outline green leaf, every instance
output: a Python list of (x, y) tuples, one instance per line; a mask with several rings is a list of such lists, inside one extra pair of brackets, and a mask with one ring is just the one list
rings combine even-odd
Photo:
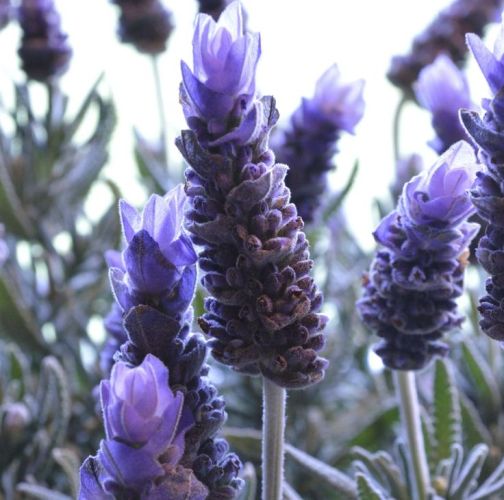
[(462, 354), (463, 366), (468, 375), (471, 382), (474, 387), (476, 395), (479, 401), (483, 406), (483, 410), (489, 415), (498, 415), (502, 404), (498, 384), (488, 363), (478, 351), (472, 342), (468, 341), (464, 341), (461, 345), (462, 349)]
[(79, 489), (79, 477), (80, 459), (76, 452), (70, 449), (62, 448), (54, 448), (52, 451), (52, 457), (60, 466), (63, 470), (67, 478), (71, 488), (72, 498), (77, 498)]
[(356, 476), (358, 492), (358, 500), (386, 500), (386, 496), (381, 492), (377, 485), (373, 484), (373, 482), (363, 474), (358, 473)]
[(323, 222), (327, 222), (338, 210), (344, 201), (351, 190), (357, 176), (359, 169), (359, 163), (360, 162), (356, 161), (353, 167), (349, 177), (346, 182), (342, 190), (335, 196), (330, 200), (324, 211), (322, 216)]
[(22, 296), (15, 282), (8, 273), (6, 268), (0, 271), (0, 334), (8, 338), (22, 346), (42, 354), (47, 353), (48, 349), (39, 331), (37, 322), (29, 309), (22, 299)]
[(32, 223), (25, 210), (21, 201), (18, 196), (7, 167), (7, 159), (0, 155), (0, 208), (1, 218), (7, 229), (7, 231), (26, 239), (33, 237), (35, 232)]
[(464, 394), (464, 393), (460, 393), (460, 400), (462, 423), (462, 427), (464, 439), (464, 443), (469, 450), (480, 443), (484, 443), (490, 446), (492, 442), (492, 436), (483, 422), (476, 408), (470, 399)]
[(430, 471), (432, 473), (435, 467), (434, 446), (434, 441), (432, 420), (428, 414), (421, 412), (420, 417), (421, 424), (424, 441), (424, 447), (427, 459), (429, 465)]
[(76, 114), (73, 120), (65, 129), (65, 142), (68, 143), (72, 140), (75, 134), (79, 128), (83, 120), (87, 113), (90, 106), (99, 96), (97, 92), (97, 87), (101, 82), (105, 74), (101, 73), (98, 78), (91, 88), (89, 92), (83, 102), (80, 108)]
[(450, 458), (452, 448), (454, 444), (461, 444), (462, 439), (461, 434), (461, 423), (460, 406), (458, 393), (451, 368), (446, 360), (438, 359), (435, 365), (434, 384), (433, 421), (435, 448), (434, 456), (437, 462)]

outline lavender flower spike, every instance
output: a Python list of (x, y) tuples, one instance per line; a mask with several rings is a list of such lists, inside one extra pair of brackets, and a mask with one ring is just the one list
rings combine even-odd
[(67, 35), (61, 31), (60, 18), (55, 8), (53, 0), (22, 0), (18, 13), (19, 22), (23, 32), (22, 42), (18, 52), (22, 62), (23, 69), (28, 78), (43, 82), (47, 81), (62, 74), (67, 70), (72, 53), (67, 41)]
[(167, 41), (173, 30), (172, 13), (158, 0), (111, 0), (111, 2), (117, 5), (121, 10), (118, 31), (119, 38), (122, 42), (132, 44), (139, 52), (152, 55), (160, 54), (166, 50)]
[(272, 135), (272, 148), (275, 152), (278, 161), (291, 166), (285, 181), (291, 192), (291, 200), (296, 206), (299, 214), (305, 222), (312, 222), (317, 208), (325, 191), (327, 183), (326, 177), (328, 172), (334, 168), (332, 160), (337, 151), (337, 143), (342, 132), (354, 133), (354, 128), (364, 115), (363, 80), (348, 83), (342, 82), (337, 65), (333, 65), (321, 76), (316, 85), (314, 96), (310, 99), (303, 98), (301, 105), (294, 113), (290, 120), (290, 126), (283, 132)]
[(464, 269), (467, 263), (468, 246), (478, 230), (478, 224), (467, 222), (467, 218), (474, 212), (468, 191), (476, 175), (477, 163), (473, 149), (463, 140), (454, 145), (429, 169), (422, 172), (405, 185), (396, 209), (383, 219), (374, 234), (375, 240), (384, 247), (378, 251), (365, 280), (365, 292), (357, 306), (363, 321), (384, 340), (375, 349), (387, 367), (398, 370), (418, 370), (425, 366), (434, 355), (445, 355), (448, 346), (438, 341), (443, 334), (459, 326), (464, 319), (457, 311), (456, 299), (462, 294)]
[[(196, 255), (191, 242), (182, 225), (186, 196), (180, 184), (163, 197), (153, 195), (140, 213), (123, 200), (120, 204), (120, 212), (124, 235), (127, 245), (122, 254), (108, 253), (107, 258), (110, 267), (110, 277), (118, 307), (109, 314), (106, 325), (112, 336), (106, 344), (107, 351), (102, 358), (102, 366), (106, 371), (112, 359), (126, 362), (130, 366), (140, 366), (147, 355), (155, 355), (170, 371), (170, 387), (184, 392), (184, 408), (192, 417), (194, 424), (184, 435), (184, 451), (178, 464), (193, 471), (197, 479), (208, 491), (208, 499), (223, 500), (235, 498), (243, 482), (237, 477), (242, 464), (235, 454), (230, 453), (227, 441), (216, 437), (226, 418), (224, 401), (207, 377), (209, 369), (205, 362), (207, 347), (201, 335), (191, 333), (192, 315), (191, 302), (193, 298), (196, 280)], [(185, 494), (190, 496), (189, 484), (186, 480)], [(115, 354), (110, 351), (119, 344), (123, 344)]]
[(11, 18), (12, 14), (12, 10), (11, 0), (0, 0), (0, 30), (4, 28), (9, 22)]
[(182, 65), (183, 80), (181, 98), (190, 130), (184, 131), (177, 141), (177, 145), (190, 166), (186, 172), (190, 209), (187, 213), (187, 228), (192, 235), (194, 243), (202, 247), (199, 262), (204, 274), (202, 282), (212, 296), (205, 302), (206, 313), (200, 320), (201, 329), (211, 338), (212, 353), (216, 359), (243, 373), (263, 375), (284, 388), (300, 388), (319, 381), (323, 376), (327, 361), (317, 355), (324, 345), (323, 331), (327, 318), (317, 313), (322, 305), (322, 296), (309, 274), (313, 264), (309, 257), (308, 243), (302, 229), (303, 223), (289, 197), (284, 181), (288, 166), (275, 163), (273, 152), (268, 147), (269, 133), (278, 117), (273, 98), (267, 96), (258, 101), (255, 94), (255, 69), (259, 54), (259, 35), (242, 35), (243, 12), (240, 3), (234, 2), (222, 14), (217, 25), (208, 15), (198, 15), (193, 43), (194, 55), (194, 73), (186, 64)]
[(503, 307), (504, 287), (502, 280), (504, 269), (503, 262), (504, 248), (504, 189), (504, 101), (503, 97), (504, 81), (504, 23), (493, 50), (487, 49), (479, 38), (474, 35), (467, 35), (468, 45), (473, 53), (494, 95), (492, 99), (483, 101), (483, 106), (486, 112), (482, 119), (475, 111), (462, 111), (461, 116), (464, 125), (474, 141), (479, 147), (479, 156), (483, 164), (471, 191), (472, 201), (478, 213), (488, 224), (485, 235), (480, 241), (475, 256), (490, 275), (486, 282), (486, 295), (480, 300), (479, 311), (481, 315), (480, 325), (484, 332), (492, 338), (500, 341), (504, 341), (504, 311)]
[(465, 131), (459, 119), (459, 109), (464, 108), (473, 108), (470, 96), (468, 84), (464, 75), (446, 54), (440, 54), (432, 64), (424, 68), (420, 73), (419, 78), (415, 86), (416, 97), (421, 105), (432, 113), (432, 125), (438, 137), (429, 143), (438, 154), (442, 154), (454, 143), (467, 138)]
[(79, 499), (84, 500), (94, 500), (104, 498), (137, 498), (206, 499), (209, 492), (194, 476), (192, 471), (178, 464), (184, 453), (184, 435), (194, 422), (191, 415), (183, 406), (184, 398), (182, 392), (172, 393), (168, 384), (168, 370), (160, 360), (148, 354), (140, 366), (132, 368), (121, 362), (114, 365), (110, 380), (102, 381), (100, 388), (106, 438), (102, 440), (97, 456), (88, 458), (81, 468), (81, 489)]
[(446, 53), (455, 64), (462, 66), (465, 60), (467, 52), (464, 38), (466, 33), (473, 32), (482, 35), (487, 24), (498, 20), (502, 7), (502, 0), (455, 0), (442, 11), (422, 33), (415, 38), (409, 54), (402, 56), (395, 56), (392, 60), (387, 76), (392, 83), (403, 90), (407, 94), (413, 93), (412, 87), (422, 69), (433, 62), (440, 53)]

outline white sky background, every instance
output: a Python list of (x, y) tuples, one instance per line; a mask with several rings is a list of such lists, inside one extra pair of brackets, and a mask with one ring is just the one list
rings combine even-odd
[[(341, 152), (337, 158), (338, 170), (331, 178), (332, 188), (336, 188), (344, 183), (357, 157), (360, 162), (360, 172), (355, 186), (346, 203), (346, 213), (361, 242), (371, 248), (373, 244), (370, 233), (377, 221), (372, 205), (372, 199), (378, 196), (385, 197), (393, 175), (392, 140), (392, 118), (400, 95), (384, 78), (392, 55), (405, 53), (409, 48), (411, 41), (448, 2), (444, 0), (358, 0), (351, 2), (340, 0), (242, 0), (249, 15), (248, 25), (251, 30), (261, 32), (263, 53), (259, 65), (258, 88), (262, 94), (271, 94), (276, 97), (282, 120), (286, 120), (299, 103), (301, 96), (311, 96), (316, 80), (335, 61), (346, 80), (365, 78), (366, 113), (354, 136), (345, 137), (340, 144)], [(137, 180), (132, 151), (132, 126), (136, 126), (148, 137), (155, 137), (158, 124), (151, 60), (116, 40), (117, 9), (106, 0), (56, 0), (62, 19), (63, 28), (69, 35), (74, 54), (69, 72), (62, 78), (62, 85), (72, 97), (73, 106), (77, 106), (100, 72), (106, 71), (106, 82), (118, 109), (119, 125), (114, 137), (109, 164), (104, 172), (120, 185), (125, 196), (133, 203), (142, 203), (145, 195)], [(166, 0), (166, 4), (173, 12), (176, 28), (170, 40), (168, 50), (161, 58), (161, 69), (169, 128), (169, 142), (173, 142), (184, 122), (178, 99), (181, 57), (191, 64), (192, 27), (197, 7), (197, 0)], [(413, 107), (406, 109), (401, 136), (402, 151), (421, 153), (428, 165), (436, 157), (424, 143), (433, 137), (428, 114)], [(0, 89), (8, 89), (10, 79), (23, 80), (15, 53), (20, 32), (14, 25), (0, 33)], [(487, 90), (477, 70), (470, 77), (473, 97), (478, 103)], [(183, 161), (174, 145), (169, 153), (172, 160)], [(471, 60), (470, 69), (476, 67)]]

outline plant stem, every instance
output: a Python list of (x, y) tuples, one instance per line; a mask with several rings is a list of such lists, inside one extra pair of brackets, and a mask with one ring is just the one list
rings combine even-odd
[(163, 95), (159, 69), (158, 56), (154, 55), (152, 58), (154, 79), (155, 83), (160, 126), (160, 133), (161, 149), (162, 159), (166, 169), (168, 170), (168, 160), (167, 137), (167, 125)]
[(278, 386), (266, 378), (263, 378), (263, 427), (262, 458), (262, 500), (282, 500), (282, 494), (284, 467), (284, 442), (285, 422), (286, 390)]
[(393, 119), (393, 137), (394, 159), (396, 164), (400, 158), (400, 120), (404, 106), (408, 100), (407, 94), (402, 94), (401, 98), (397, 106)]
[(395, 379), (397, 394), (401, 411), (401, 419), (403, 427), (406, 431), (408, 446), (412, 460), (414, 481), (416, 482), (416, 496), (417, 500), (427, 500), (427, 496), (430, 485), (429, 470), (425, 450), (423, 435), (420, 418), (420, 410), (415, 382), (415, 374), (411, 371), (395, 371)]

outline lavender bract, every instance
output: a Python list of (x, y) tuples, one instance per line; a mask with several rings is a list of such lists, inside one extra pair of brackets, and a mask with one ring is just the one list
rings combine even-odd
[(289, 165), (290, 169), (287, 175), (286, 183), (291, 192), (291, 200), (296, 206), (299, 214), (305, 222), (312, 222), (327, 184), (326, 174), (334, 168), (332, 160), (337, 151), (337, 143), (342, 132), (354, 133), (354, 128), (364, 115), (364, 100), (362, 95), (364, 83), (362, 80), (350, 83), (341, 82), (338, 66), (334, 65), (321, 76), (316, 85), (314, 96), (310, 99), (304, 98), (300, 106), (291, 117), (289, 128), (272, 136), (271, 146), (279, 162)]
[(18, 52), (22, 62), (22, 67), (28, 78), (44, 82), (62, 74), (67, 70), (72, 53), (71, 49), (67, 41), (67, 35), (61, 31), (60, 18), (55, 8), (53, 0), (22, 0), (18, 13), (19, 22), (23, 33), (21, 45)]
[(478, 230), (478, 225), (466, 221), (474, 211), (468, 192), (476, 173), (477, 165), (473, 149), (465, 142), (461, 141), (449, 149), (430, 169), (422, 172), (405, 185), (396, 209), (383, 219), (374, 234), (375, 240), (384, 247), (378, 251), (365, 280), (363, 297), (357, 304), (362, 320), (384, 340), (374, 349), (387, 367), (399, 370), (418, 370), (425, 366), (434, 355), (445, 355), (448, 346), (438, 341), (444, 333), (459, 326), (464, 319), (457, 311), (456, 298), (462, 294), (464, 269), (468, 255), (467, 247)]
[(121, 11), (118, 30), (118, 36), (123, 43), (130, 43), (140, 52), (153, 55), (160, 54), (166, 50), (167, 41), (174, 28), (172, 20), (172, 15), (170, 11), (166, 9), (159, 0), (111, 0), (111, 2), (117, 5)]
[[(207, 378), (209, 368), (205, 363), (207, 347), (201, 335), (191, 334), (192, 312), (191, 306), (196, 280), (196, 256), (190, 240), (182, 227), (185, 198), (183, 186), (179, 185), (162, 197), (153, 194), (140, 214), (124, 201), (120, 203), (120, 214), (127, 246), (120, 257), (112, 252), (108, 254), (111, 284), (123, 317), (119, 319), (117, 310), (110, 312), (108, 326), (115, 334), (107, 346), (108, 352), (101, 358), (104, 368), (110, 365), (112, 356), (133, 366), (139, 366), (147, 355), (153, 354), (170, 370), (170, 386), (184, 392), (184, 406), (192, 416), (195, 425), (185, 434), (184, 452), (178, 464), (194, 472), (195, 476), (208, 490), (208, 499), (234, 499), (242, 483), (238, 476), (241, 464), (237, 456), (230, 452), (226, 441), (216, 437), (226, 418), (224, 401)], [(110, 350), (115, 342), (120, 341), (122, 327), (127, 338), (118, 351), (111, 356)]]
[(432, 64), (425, 67), (420, 73), (415, 89), (417, 100), (421, 105), (432, 113), (432, 125), (438, 137), (428, 144), (440, 155), (456, 142), (468, 138), (459, 119), (459, 110), (464, 107), (469, 109), (473, 107), (470, 96), (468, 84), (464, 75), (451, 60), (447, 55), (441, 53)]
[(456, 0), (442, 11), (423, 32), (414, 39), (410, 54), (403, 56), (397, 56), (393, 58), (387, 76), (390, 82), (409, 94), (413, 94), (413, 85), (422, 69), (433, 62), (440, 53), (445, 53), (458, 65), (463, 64), (466, 56), (465, 33), (472, 32), (481, 35), (487, 24), (498, 20), (502, 7), (502, 0)]
[(472, 201), (478, 213), (488, 224), (484, 237), (480, 240), (475, 256), (490, 275), (486, 282), (486, 295), (480, 300), (479, 311), (481, 315), (480, 325), (484, 332), (492, 338), (500, 341), (504, 340), (504, 311), (502, 305), (504, 290), (502, 279), (503, 271), (504, 219), (503, 215), (504, 195), (503, 187), (504, 175), (504, 104), (502, 91), (504, 87), (504, 26), (501, 31), (494, 48), (493, 52), (486, 48), (482, 41), (475, 35), (467, 35), (468, 44), (482, 71), (489, 85), (493, 95), (492, 99), (483, 101), (485, 113), (482, 119), (475, 111), (462, 111), (461, 117), (466, 129), (479, 148), (479, 156), (483, 164), (471, 191)]
[(204, 14), (198, 16), (193, 44), (194, 72), (183, 62), (181, 98), (190, 130), (182, 132), (176, 143), (190, 166), (186, 173), (190, 209), (187, 214), (187, 226), (196, 244), (202, 247), (199, 263), (204, 273), (202, 282), (212, 296), (205, 303), (206, 313), (200, 320), (201, 329), (211, 337), (212, 353), (216, 359), (243, 373), (263, 375), (282, 387), (300, 388), (319, 381), (323, 377), (327, 361), (317, 355), (324, 345), (323, 331), (327, 318), (317, 313), (322, 304), (322, 296), (309, 274), (313, 264), (309, 257), (308, 243), (302, 229), (303, 223), (289, 197), (289, 192), (284, 183), (287, 166), (275, 163), (273, 153), (268, 147), (268, 135), (278, 117), (273, 98), (255, 99), (255, 70), (259, 54), (259, 35), (242, 34), (243, 13), (239, 2), (233, 2), (221, 15), (218, 24)]
[[(179, 464), (184, 452), (184, 435), (194, 423), (192, 416), (183, 405), (184, 397), (181, 392), (173, 393), (170, 388), (168, 370), (161, 361), (149, 353), (138, 367), (130, 367), (122, 362), (115, 364), (112, 370), (110, 380), (102, 381), (100, 388), (106, 438), (102, 440), (96, 457), (88, 457), (81, 468), (81, 483), (80, 500), (92, 500), (103, 498), (163, 498), (179, 499), (188, 498), (187, 491), (191, 492), (189, 498), (204, 500), (209, 492), (194, 476), (192, 471), (183, 467)], [(180, 481), (179, 475), (184, 478), (185, 482)]]

